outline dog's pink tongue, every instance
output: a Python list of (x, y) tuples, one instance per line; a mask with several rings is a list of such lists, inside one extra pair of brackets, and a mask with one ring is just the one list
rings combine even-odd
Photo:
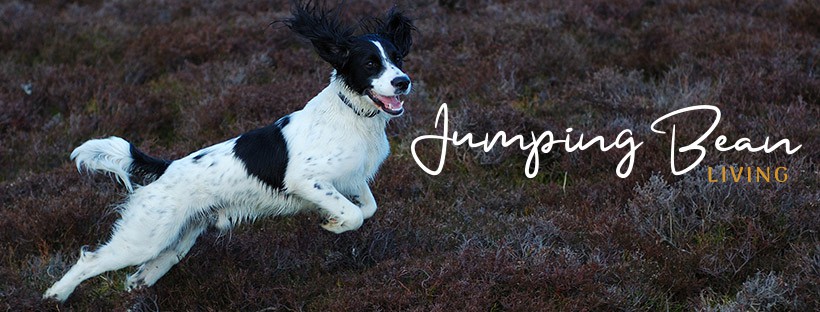
[(397, 111), (401, 109), (403, 104), (401, 100), (400, 100), (398, 96), (393, 96), (389, 97), (379, 96), (379, 100), (384, 104), (386, 108), (392, 111)]

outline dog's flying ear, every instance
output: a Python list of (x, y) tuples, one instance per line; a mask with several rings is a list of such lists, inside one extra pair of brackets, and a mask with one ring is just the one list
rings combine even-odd
[(293, 1), (294, 8), (292, 13), (293, 17), (282, 21), (286, 26), (304, 38), (309, 39), (317, 51), (320, 57), (329, 63), (335, 68), (341, 68), (348, 58), (352, 40), (353, 32), (353, 28), (342, 25), (338, 19), (338, 9), (329, 11), (321, 8), (316, 5), (312, 5), (309, 0), (305, 5), (299, 1)]
[(402, 57), (405, 57), (409, 52), (413, 42), (411, 34), (415, 29), (410, 18), (407, 17), (394, 7), (388, 13), (386, 19), (382, 22), (378, 33), (388, 39), (395, 45)]

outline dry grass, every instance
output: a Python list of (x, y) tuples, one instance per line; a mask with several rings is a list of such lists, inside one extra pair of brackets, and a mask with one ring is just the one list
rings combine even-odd
[[(373, 185), (381, 210), (358, 231), (337, 236), (320, 229), (314, 216), (264, 220), (221, 236), (214, 233), (202, 237), (190, 254), (154, 287), (129, 294), (122, 289), (126, 270), (108, 273), (82, 284), (64, 306), (39, 300), (42, 292), (76, 260), (80, 246), (105, 242), (116, 215), (110, 209), (125, 193), (108, 178), (79, 176), (66, 155), (83, 140), (110, 135), (123, 136), (154, 155), (172, 158), (271, 122), (300, 107), (325, 85), (330, 69), (285, 28), (267, 26), (289, 12), (287, 1), (196, 2), (192, 1), (46, 1), (0, 3), (0, 284), (0, 309), (15, 310), (398, 310), (406, 311), (659, 310), (812, 310), (820, 306), (820, 276), (818, 163), (820, 82), (818, 78), (820, 4), (815, 1), (607, 1), (404, 1), (399, 4), (417, 18), (417, 44), (405, 64), (416, 85), (406, 116), (387, 127), (394, 150)], [(441, 102), (449, 102), (454, 129), (477, 133), (562, 131), (567, 127), (610, 138), (628, 127), (644, 142), (631, 177), (619, 180), (613, 171), (622, 154), (591, 151), (545, 155), (538, 178), (524, 178), (525, 154), (508, 149), (485, 154), (461, 147), (450, 152), (443, 174), (429, 177), (413, 163), (409, 145), (417, 135), (433, 133), (434, 116)], [(673, 109), (699, 104), (719, 105), (725, 118), (716, 131), (731, 138), (787, 138), (804, 145), (798, 154), (709, 153), (699, 169), (680, 177), (669, 175), (668, 138), (649, 132), (650, 122)], [(790, 178), (786, 184), (709, 184), (704, 166), (734, 165), (788, 166)], [(350, 20), (387, 9), (392, 2), (351, 3), (344, 16)], [(710, 120), (692, 119), (691, 128), (704, 130)], [(427, 148), (421, 156), (432, 161), (438, 152)], [(699, 133), (684, 130), (681, 137), (693, 138)]]

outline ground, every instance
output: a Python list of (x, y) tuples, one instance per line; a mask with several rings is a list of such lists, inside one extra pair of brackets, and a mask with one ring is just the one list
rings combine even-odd
[[(405, 104), (407, 112), (387, 127), (392, 153), (371, 185), (381, 209), (357, 231), (336, 235), (320, 229), (317, 215), (262, 220), (221, 234), (213, 230), (201, 238), (188, 256), (153, 287), (128, 294), (123, 282), (132, 269), (107, 273), (83, 283), (64, 305), (41, 301), (41, 293), (78, 259), (80, 247), (104, 244), (118, 215), (113, 209), (127, 192), (108, 177), (80, 175), (68, 158), (70, 151), (87, 139), (113, 135), (124, 137), (152, 155), (172, 159), (269, 123), (301, 107), (327, 84), (330, 70), (305, 43), (276, 21), (289, 15), (287, 1), (42, 1), (8, 1), (0, 4), (0, 282), (0, 310), (238, 310), (423, 311), (648, 310), (812, 310), (820, 307), (820, 202), (818, 158), (820, 103), (820, 4), (816, 1), (524, 1), (399, 1), (398, 5), (416, 19), (415, 45), (405, 64), (416, 89)], [(627, 178), (619, 178), (614, 171), (625, 151), (558, 151), (542, 156), (537, 177), (523, 175), (527, 154), (517, 148), (496, 148), (487, 153), (466, 147), (450, 148), (442, 174), (430, 176), (415, 163), (409, 147), (417, 136), (439, 133), (433, 124), (440, 103), (449, 103), (451, 129), (464, 133), (563, 133), (566, 128), (611, 140), (625, 128), (644, 143), (637, 152), (635, 167)], [(672, 175), (669, 162), (670, 136), (651, 132), (650, 124), (665, 113), (693, 105), (716, 105), (723, 117), (707, 144), (723, 133), (731, 142), (746, 137), (759, 146), (768, 135), (773, 142), (786, 138), (803, 147), (795, 154), (709, 151), (699, 167), (683, 175)], [(707, 167), (788, 167), (786, 183), (709, 183)], [(692, 141), (711, 124), (711, 114), (695, 114), (677, 119), (679, 142)], [(381, 15), (394, 4), (390, 1), (347, 2), (342, 17), (351, 23), (366, 15)], [(419, 146), (419, 156), (432, 167), (440, 152), (432, 143)]]

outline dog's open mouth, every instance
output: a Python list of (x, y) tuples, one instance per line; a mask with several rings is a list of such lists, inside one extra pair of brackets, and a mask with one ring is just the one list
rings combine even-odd
[(383, 111), (391, 115), (397, 116), (403, 114), (403, 102), (399, 95), (393, 96), (384, 96), (377, 93), (374, 90), (370, 89), (367, 93), (371, 100)]

